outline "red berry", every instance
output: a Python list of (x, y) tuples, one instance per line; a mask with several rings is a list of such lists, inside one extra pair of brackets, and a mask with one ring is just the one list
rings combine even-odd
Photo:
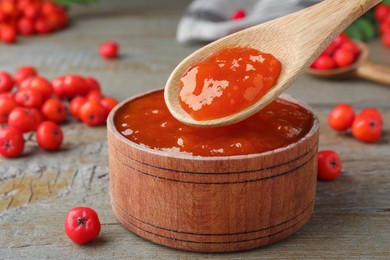
[(119, 50), (119, 46), (116, 42), (112, 41), (109, 41), (102, 43), (99, 48), (100, 55), (104, 58), (109, 59), (116, 58), (118, 55)]
[(381, 126), (383, 126), (384, 123), (383, 118), (381, 114), (377, 109), (373, 108), (366, 108), (362, 110), (359, 114), (359, 116), (363, 115), (372, 116), (377, 118)]
[(41, 6), (41, 11), (43, 15), (56, 14), (63, 12), (65, 12), (65, 10), (61, 6), (54, 4), (56, 3), (48, 2), (43, 2)]
[(335, 152), (331, 150), (323, 150), (325, 151), (320, 151), (318, 154), (318, 164), (317, 177), (318, 179), (323, 180), (330, 181), (336, 179), (340, 174), (342, 170), (342, 163), (340, 158), (338, 154)]
[(100, 90), (91, 90), (91, 92), (90, 90), (86, 96), (87, 100), (94, 100), (92, 99), (98, 100), (102, 99), (104, 97)]
[(9, 92), (11, 91), (14, 85), (14, 81), (9, 73), (8, 73), (4, 71), (0, 71), (0, 93), (4, 93)]
[(67, 75), (63, 80), (65, 94), (69, 97), (73, 97), (77, 95), (86, 95), (88, 91), (89, 88), (86, 82), (82, 76), (76, 75)]
[(36, 20), (34, 26), (36, 32), (40, 34), (47, 34), (53, 31), (54, 29), (51, 25), (46, 18), (41, 17)]
[(52, 28), (51, 31), (56, 31), (54, 30), (60, 29), (61, 25), (60, 26), (60, 21), (58, 15), (55, 13), (50, 13), (45, 16), (46, 20), (49, 25), (50, 28)]
[(383, 3), (377, 5), (374, 10), (374, 15), (377, 21), (382, 22), (388, 15), (389, 17), (390, 11), (390, 7), (387, 5)]
[(355, 112), (352, 106), (351, 106), (347, 104), (340, 104), (331, 110), (331, 111), (328, 116), (328, 123), (330, 127), (337, 131), (344, 131), (351, 127), (355, 117)]
[(335, 43), (336, 48), (340, 47), (343, 43), (351, 41), (349, 37), (346, 33), (342, 33), (338, 35), (333, 41), (334, 45)]
[(386, 19), (379, 24), (379, 31), (381, 34), (388, 33), (390, 30), (390, 14)]
[(67, 215), (65, 220), (64, 227), (66, 233), (71, 240), (75, 243), (80, 245), (88, 242), (96, 238), (99, 234), (101, 229), (101, 225), (99, 220), (98, 215), (93, 209), (85, 207), (76, 207), (69, 211)]
[(31, 110), (31, 115), (35, 118), (37, 123), (36, 124), (37, 126), (42, 122), (44, 121), (44, 118), (41, 112), (40, 111), (40, 110), (33, 108)]
[(20, 34), (25, 36), (34, 34), (35, 30), (33, 21), (27, 18), (22, 18), (18, 21), (17, 25), (17, 29)]
[(79, 111), (80, 111), (81, 106), (85, 104), (87, 100), (86, 99), (85, 97), (81, 96), (77, 96), (73, 98), (70, 103), (69, 106), (70, 113), (76, 118), (81, 120)]
[(354, 121), (352, 127), (352, 133), (354, 137), (361, 141), (369, 143), (373, 143), (379, 140), (381, 136), (383, 124), (377, 116), (370, 114), (359, 114)]
[(13, 109), (17, 107), (18, 105), (14, 98), (10, 97), (3, 97), (1, 98), (0, 99), (0, 124), (6, 123), (8, 120), (9, 115)]
[(45, 100), (51, 97), (53, 93), (53, 88), (51, 84), (51, 82), (44, 78), (39, 76), (37, 76), (32, 78), (31, 78), (27, 86), (21, 86), (21, 88), (25, 88), (24, 87), (33, 89), (38, 91), (42, 94), (43, 100)]
[(34, 109), (30, 108), (17, 107), (13, 109), (9, 115), (8, 120), (8, 125), (11, 127), (17, 128), (18, 129), (24, 133), (29, 132), (35, 130), (39, 122)]
[(88, 86), (88, 92), (93, 90), (97, 90), (100, 91), (101, 89), (99, 82), (94, 78), (92, 77), (87, 77), (86, 76), (85, 81)]
[(242, 19), (246, 17), (246, 11), (243, 9), (238, 9), (234, 11), (231, 17), (231, 20), (238, 20)]
[(343, 50), (350, 51), (354, 54), (354, 58), (358, 57), (360, 53), (360, 47), (359, 49), (358, 45), (351, 41), (346, 42), (342, 43), (340, 47), (339, 48)]
[(15, 28), (11, 26), (6, 25), (2, 25), (4, 26), (0, 27), (0, 39), (5, 43), (15, 43), (16, 41), (17, 33)]
[(86, 124), (90, 126), (96, 126), (104, 124), (104, 123), (107, 118), (108, 113), (105, 107), (97, 100), (88, 100), (80, 107), (79, 114), (80, 119)]
[(29, 19), (34, 20), (40, 17), (41, 13), (40, 6), (39, 4), (34, 4), (30, 3), (32, 4), (27, 4), (23, 9), (23, 13), (24, 17), (28, 18)]
[(101, 98), (100, 102), (106, 109), (109, 112), (107, 113), (111, 112), (111, 111), (118, 103), (119, 102), (115, 99), (110, 97), (106, 97), (102, 99)]
[(66, 108), (64, 104), (58, 99), (54, 98), (51, 98), (46, 100), (42, 106), (41, 111), (45, 119), (52, 121), (58, 124), (63, 122), (65, 120), (66, 116)]
[(63, 141), (63, 133), (61, 129), (58, 125), (51, 121), (45, 121), (41, 123), (40, 123), (36, 131), (36, 136), (38, 145), (42, 148), (48, 151), (51, 151), (58, 150), (61, 145)]
[(315, 60), (311, 67), (318, 70), (329, 70), (335, 68), (335, 63), (331, 56), (327, 55), (328, 54), (323, 54)]
[(67, 96), (64, 83), (64, 78), (66, 77), (61, 76), (56, 78), (52, 81), (52, 86), (55, 97), (56, 96), (61, 99), (66, 97)]
[(355, 56), (353, 52), (348, 50), (342, 49), (337, 49), (334, 54), (333, 57), (337, 67), (346, 67), (350, 65), (354, 62), (355, 58)]
[(4, 128), (0, 129), (0, 154), (5, 157), (16, 157), (22, 154), (24, 149), (24, 140), (22, 132), (17, 129), (10, 127), (8, 128)]
[(20, 67), (15, 73), (15, 77), (14, 75), (15, 82), (19, 85), (25, 80), (31, 77), (34, 77), (38, 75), (37, 71), (34, 67), (28, 66), (22, 66), (24, 67)]
[(28, 88), (24, 89), (22, 89), (18, 91), (15, 95), (15, 101), (20, 105), (24, 107), (33, 108), (39, 108), (41, 107), (43, 102), (43, 98), (42, 93), (34, 89)]

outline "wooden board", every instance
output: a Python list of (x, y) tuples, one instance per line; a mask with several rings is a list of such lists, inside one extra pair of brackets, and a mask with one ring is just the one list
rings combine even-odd
[[(389, 171), (390, 145), (390, 88), (360, 80), (350, 80), (342, 82), (318, 80), (305, 75), (287, 92), (313, 106), (321, 121), (320, 149), (335, 149), (344, 161), (344, 170), (341, 177), (333, 182), (319, 182), (317, 187), (316, 206), (311, 220), (296, 234), (276, 244), (260, 249), (245, 252), (225, 254), (198, 254), (175, 250), (153, 244), (131, 233), (116, 220), (110, 205), (106, 127), (90, 128), (75, 122), (64, 125), (65, 141), (62, 151), (53, 153), (41, 152), (34, 143), (29, 144), (25, 155), (21, 158), (10, 160), (0, 159), (0, 259), (64, 259), (130, 259), (192, 259), (261, 258), (280, 259), (293, 258), (297, 259), (332, 258), (346, 259), (355, 258), (390, 259), (390, 178)], [(177, 23), (189, 1), (172, 1), (112, 0), (102, 1), (91, 7), (80, 7), (72, 11), (72, 25), (68, 30), (44, 37), (24, 38), (15, 46), (0, 46), (0, 70), (14, 71), (19, 65), (30, 64), (36, 66), (41, 73), (49, 78), (66, 73), (75, 73), (94, 76), (101, 81), (105, 93), (121, 100), (133, 95), (163, 86), (170, 72), (179, 61), (201, 45), (184, 46), (174, 40)], [(326, 117), (331, 107), (340, 102), (348, 102), (359, 108), (376, 105), (384, 114), (385, 128), (383, 137), (377, 144), (371, 145), (358, 142), (349, 135), (345, 136), (332, 132), (326, 124)], [(98, 212), (102, 223), (102, 232), (98, 239), (92, 243), (82, 247), (72, 244), (63, 231), (63, 223), (67, 211), (78, 205), (94, 207)], [(122, 58), (115, 61), (104, 61), (97, 55), (98, 44), (107, 39), (119, 40), (122, 48)], [(385, 49), (378, 40), (368, 44), (372, 49), (372, 60), (390, 65), (390, 49)]]

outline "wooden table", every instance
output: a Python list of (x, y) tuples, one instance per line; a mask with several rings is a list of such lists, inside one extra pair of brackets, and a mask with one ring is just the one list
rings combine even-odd
[[(315, 211), (310, 221), (296, 234), (276, 244), (255, 250), (228, 254), (202, 254), (179, 251), (156, 245), (133, 234), (118, 223), (110, 207), (106, 133), (106, 127), (89, 128), (73, 121), (64, 125), (65, 139), (62, 150), (54, 153), (42, 152), (33, 142), (28, 145), (25, 153), (21, 158), (9, 160), (0, 158), (0, 259), (7, 259), (59, 259), (66, 258), (75, 259), (98, 258), (102, 259), (135, 258), (155, 259), (178, 258), (182, 259), (237, 258), (313, 259), (317, 258), (344, 259), (357, 258), (390, 259), (390, 145), (390, 88), (385, 86), (355, 79), (340, 81), (323, 81), (304, 75), (288, 92), (311, 105), (317, 113), (322, 123), (320, 139), (320, 149), (334, 149), (341, 155), (344, 165), (342, 176), (333, 182), (318, 182)], [(170, 72), (179, 61), (201, 45), (184, 46), (175, 42), (175, 32), (178, 21), (189, 1), (176, 0), (172, 1), (112, 0), (103, 2), (90, 7), (79, 7), (71, 11), (72, 26), (67, 30), (45, 37), (22, 38), (17, 45), (0, 46), (0, 70), (15, 71), (20, 65), (29, 64), (36, 66), (41, 74), (51, 79), (58, 75), (70, 73), (95, 76), (102, 84), (105, 93), (121, 100), (138, 93), (163, 86)], [(359, 109), (373, 105), (383, 111), (385, 126), (383, 137), (377, 144), (364, 144), (352, 138), (350, 134), (342, 135), (331, 131), (326, 123), (326, 115), (332, 107), (341, 102), (347, 102)], [(64, 235), (63, 222), (67, 211), (78, 205), (93, 207), (98, 211), (102, 224), (102, 232), (97, 240), (84, 246), (76, 246)], [(98, 43), (108, 39), (117, 40), (121, 45), (121, 59), (105, 62), (97, 53)], [(390, 52), (377, 41), (369, 44), (372, 49), (372, 60), (390, 65)]]

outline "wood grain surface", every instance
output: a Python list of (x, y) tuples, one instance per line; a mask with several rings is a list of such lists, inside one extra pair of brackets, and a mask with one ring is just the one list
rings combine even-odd
[[(30, 143), (23, 157), (11, 160), (0, 159), (0, 259), (238, 259), (390, 259), (390, 163), (390, 91), (388, 87), (357, 79), (338, 81), (324, 81), (304, 75), (287, 92), (313, 106), (321, 122), (320, 149), (334, 149), (339, 153), (344, 163), (343, 172), (339, 179), (332, 182), (318, 182), (314, 214), (306, 225), (292, 236), (275, 244), (260, 249), (237, 253), (221, 254), (206, 254), (192, 253), (171, 249), (151, 243), (135, 235), (122, 226), (115, 217), (110, 205), (108, 170), (107, 137), (105, 127), (89, 128), (73, 121), (64, 125), (65, 141), (61, 152), (49, 153), (39, 150), (34, 143)], [(10, 46), (0, 45), (0, 69), (11, 71), (24, 64), (35, 65), (42, 75), (51, 78), (68, 72), (94, 76), (101, 81), (105, 93), (121, 100), (145, 91), (162, 87), (173, 68), (186, 56), (202, 45), (187, 46), (178, 44), (174, 39), (177, 23), (189, 1), (139, 0), (103, 0), (91, 7), (78, 7), (71, 11), (72, 26), (66, 30), (47, 37), (22, 38), (18, 44)], [(373, 105), (383, 112), (385, 123), (383, 136), (377, 144), (364, 144), (357, 141), (348, 134), (342, 135), (331, 131), (326, 123), (326, 115), (332, 107), (341, 102), (347, 102), (359, 109)], [(96, 241), (81, 247), (72, 243), (63, 232), (63, 223), (67, 211), (78, 205), (93, 207), (98, 211), (102, 224), (101, 234)], [(114, 61), (103, 61), (97, 54), (97, 44), (107, 39), (115, 39), (122, 45), (121, 58)], [(390, 65), (390, 49), (385, 48), (377, 40), (368, 44), (371, 49), (371, 60), (378, 63)]]

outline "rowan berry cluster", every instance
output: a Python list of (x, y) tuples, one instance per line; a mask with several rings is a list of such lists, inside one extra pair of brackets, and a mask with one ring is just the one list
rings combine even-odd
[(18, 69), (13, 76), (5, 71), (0, 71), (0, 124), (5, 125), (0, 130), (0, 154), (6, 157), (17, 157), (23, 153), (25, 140), (23, 134), (31, 132), (35, 132), (38, 145), (42, 148), (50, 151), (59, 149), (63, 140), (63, 133), (59, 125), (65, 122), (69, 110), (71, 115), (90, 126), (96, 126), (104, 124), (110, 111), (119, 103), (113, 98), (104, 96), (98, 81), (91, 77), (85, 77), (78, 75), (67, 75), (58, 77), (51, 82), (37, 73), (36, 69), (30, 66), (25, 66)]
[(17, 35), (30, 36), (36, 34), (48, 34), (64, 28), (68, 25), (68, 15), (66, 10), (61, 6), (50, 1), (36, 0), (2, 0), (0, 3), (0, 40), (4, 43), (11, 44), (17, 42)]

